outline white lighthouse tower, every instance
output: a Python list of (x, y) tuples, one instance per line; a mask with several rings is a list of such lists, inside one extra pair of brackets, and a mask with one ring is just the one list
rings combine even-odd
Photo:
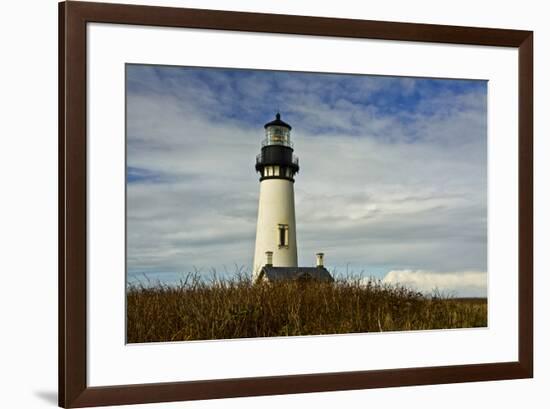
[(290, 138), (291, 126), (281, 120), (281, 116), (278, 112), (274, 121), (265, 124), (265, 138), (262, 143), (261, 152), (256, 159), (256, 170), (260, 175), (260, 192), (254, 261), (253, 266), (253, 279), (257, 278), (261, 268), (266, 265), (271, 265), (275, 267), (297, 267), (297, 251), (296, 228), (294, 194), (294, 178), (299, 169), (298, 159), (293, 152), (293, 145)]

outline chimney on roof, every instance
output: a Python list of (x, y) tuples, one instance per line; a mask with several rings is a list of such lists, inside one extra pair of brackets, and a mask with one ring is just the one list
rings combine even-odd
[(271, 251), (267, 251), (265, 252), (267, 261), (266, 262), (266, 266), (273, 266), (273, 252)]
[(323, 267), (324, 265), (324, 253), (321, 252), (316, 254), (317, 263), (317, 267)]

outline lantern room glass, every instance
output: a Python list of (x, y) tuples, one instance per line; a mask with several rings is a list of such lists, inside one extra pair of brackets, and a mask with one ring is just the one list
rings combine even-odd
[(290, 131), (288, 128), (281, 126), (269, 126), (266, 130), (266, 134), (265, 145), (276, 145), (291, 146), (290, 135)]

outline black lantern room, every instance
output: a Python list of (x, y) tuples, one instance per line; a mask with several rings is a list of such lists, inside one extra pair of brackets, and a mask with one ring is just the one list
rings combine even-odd
[(293, 153), (293, 145), (290, 138), (290, 132), (293, 127), (281, 120), (281, 115), (277, 112), (275, 120), (269, 122), (264, 125), (265, 131), (265, 138), (262, 142), (261, 152), (256, 158), (256, 171), (260, 173), (260, 181), (267, 179), (285, 179), (294, 182), (294, 176), (299, 170), (299, 165), (298, 158)]

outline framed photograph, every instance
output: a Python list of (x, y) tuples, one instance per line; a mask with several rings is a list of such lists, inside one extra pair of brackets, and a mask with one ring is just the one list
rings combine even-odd
[(69, 1), (59, 4), (59, 406), (81, 407), (524, 378), (533, 376), (533, 32), (527, 31), (204, 10)]

